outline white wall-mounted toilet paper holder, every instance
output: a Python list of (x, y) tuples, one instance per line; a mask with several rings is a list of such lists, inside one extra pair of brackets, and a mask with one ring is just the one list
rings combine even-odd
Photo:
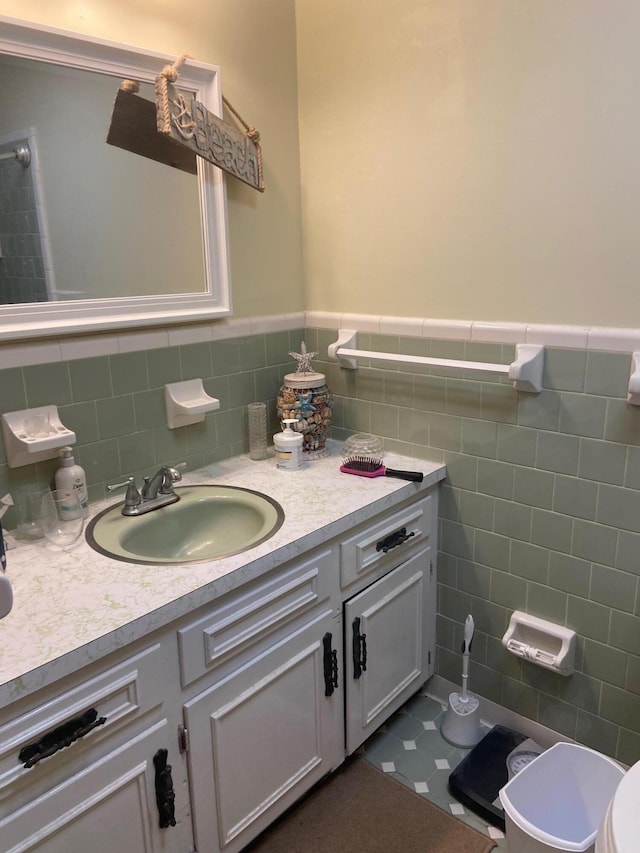
[(524, 659), (565, 676), (572, 674), (575, 666), (575, 647), (576, 635), (575, 631), (521, 611), (515, 611), (511, 617), (508, 629), (502, 640), (503, 646), (510, 652)]

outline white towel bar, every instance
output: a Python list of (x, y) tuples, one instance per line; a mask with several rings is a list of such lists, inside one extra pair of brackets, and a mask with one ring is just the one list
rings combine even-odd
[(338, 361), (343, 368), (356, 369), (358, 358), (367, 358), (398, 363), (438, 366), (481, 371), (508, 375), (517, 390), (538, 393), (542, 390), (542, 377), (544, 358), (544, 347), (530, 344), (516, 344), (516, 359), (511, 365), (418, 356), (362, 350), (355, 348), (357, 340), (357, 332), (352, 330), (340, 330), (336, 341), (328, 347), (329, 359)]

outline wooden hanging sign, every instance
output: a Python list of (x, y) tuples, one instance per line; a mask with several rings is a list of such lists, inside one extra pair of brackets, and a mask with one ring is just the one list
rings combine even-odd
[(212, 113), (191, 95), (177, 89), (170, 80), (176, 80), (175, 66), (167, 66), (156, 79), (156, 104), (157, 130), (204, 159), (263, 193), (262, 159), (258, 132), (247, 126), (246, 132), (241, 131)]
[(107, 143), (192, 174), (197, 175), (196, 155), (192, 152), (169, 137), (158, 133), (156, 127), (157, 120), (155, 103), (140, 96), (127, 87), (118, 90), (114, 103), (111, 121), (107, 137)]

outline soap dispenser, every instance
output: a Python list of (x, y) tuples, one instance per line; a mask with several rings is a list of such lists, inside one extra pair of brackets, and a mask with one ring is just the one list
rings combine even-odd
[(285, 427), (283, 431), (274, 435), (273, 439), (275, 451), (276, 463), (276, 467), (288, 470), (295, 470), (301, 467), (302, 463), (302, 457), (303, 435), (292, 430), (291, 425), (297, 423), (297, 419), (283, 419), (283, 423)]
[(85, 473), (83, 468), (75, 463), (71, 447), (67, 446), (61, 448), (59, 452), (61, 459), (61, 465), (57, 470), (55, 474), (55, 485), (58, 490), (71, 492), (77, 495), (78, 501), (82, 508), (83, 517), (86, 517), (88, 513), (88, 498)]

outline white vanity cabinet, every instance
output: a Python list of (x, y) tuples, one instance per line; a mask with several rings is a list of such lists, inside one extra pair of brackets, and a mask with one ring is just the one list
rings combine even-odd
[[(190, 849), (191, 829), (186, 771), (165, 706), (165, 679), (170, 676), (175, 657), (164, 643), (154, 642), (110, 665), (89, 667), (81, 681), (68, 679), (18, 705), (17, 713), (9, 720), (0, 715), (0, 844), (3, 851), (50, 853), (89, 850), (93, 853), (183, 851)], [(172, 768), (173, 797), (169, 797), (168, 828), (161, 828), (156, 792), (156, 771), (164, 769), (163, 749)]]
[(345, 740), (347, 755), (354, 751), (434, 673), (436, 599), (435, 552), (437, 514), (436, 495), (428, 496), (361, 529), (341, 543), (341, 584), (344, 601), (345, 667)]
[(332, 684), (330, 690), (325, 689), (324, 665), (326, 637), (332, 642), (331, 656), (342, 652), (341, 623), (326, 612), (311, 623), (241, 667), (234, 675), (216, 684), (185, 706), (185, 720), (190, 737), (189, 761), (196, 846), (198, 850), (239, 851), (307, 790), (341, 762), (344, 754), (342, 736), (343, 693)]
[(112, 853), (116, 851), (138, 851), (148, 853), (152, 851), (177, 850), (174, 837), (167, 845), (162, 833), (172, 830), (159, 830), (155, 802), (152, 757), (160, 744), (169, 741), (169, 731), (166, 720), (110, 752), (107, 756), (71, 773), (63, 783), (17, 809), (0, 823), (0, 835), (4, 851), (37, 851), (41, 853), (68, 853), (79, 849), (96, 853)]
[(345, 603), (345, 679), (346, 683), (345, 738), (347, 754), (351, 754), (395, 711), (423, 684), (432, 666), (432, 642), (433, 620), (429, 615), (428, 605), (434, 586), (429, 549), (423, 549), (378, 581)]
[[(437, 492), (435, 487), (398, 500), (392, 509), (372, 509), (354, 526), (315, 546), (243, 583), (234, 583), (179, 619), (0, 711), (0, 847), (4, 853), (57, 853), (86, 850), (96, 853), (238, 853), (311, 787), (333, 770), (433, 674), (435, 631), (435, 571)], [(91, 709), (106, 721), (24, 770), (17, 758), (21, 751), (51, 734), (64, 741), (62, 728)], [(173, 770), (168, 798), (176, 825), (160, 827), (160, 813), (168, 807), (166, 787), (159, 808), (155, 760), (163, 751)]]
[(184, 720), (188, 733), (189, 774), (196, 847), (199, 851), (239, 851), (307, 790), (343, 760), (342, 624), (339, 611), (337, 546), (330, 545), (276, 570), (266, 580), (224, 598), (203, 616), (178, 631), (183, 681), (191, 682), (185, 692)]
[[(435, 579), (432, 557), (435, 540), (434, 497), (427, 496), (371, 523), (361, 524), (351, 534), (280, 570), (266, 584), (223, 600), (206, 615), (178, 632), (184, 680), (201, 679), (208, 687), (198, 690), (200, 681), (190, 684), (190, 695), (184, 705), (184, 722), (189, 734), (189, 771), (196, 849), (210, 853), (237, 853), (316, 782), (342, 762), (352, 752), (432, 674), (435, 633)], [(357, 651), (352, 627), (356, 618), (361, 626)], [(354, 672), (354, 659), (360, 656), (360, 672)]]

